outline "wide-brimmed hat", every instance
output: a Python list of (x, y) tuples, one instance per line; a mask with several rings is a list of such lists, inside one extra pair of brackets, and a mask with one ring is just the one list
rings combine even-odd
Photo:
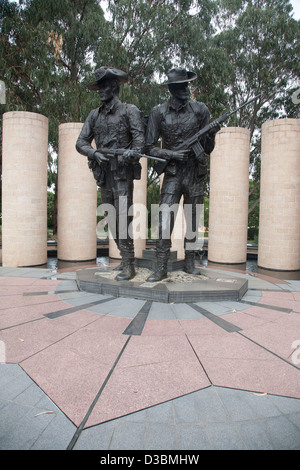
[(101, 67), (95, 71), (95, 81), (86, 86), (91, 90), (98, 90), (99, 88), (99, 84), (102, 80), (107, 79), (118, 79), (121, 83), (125, 83), (128, 79), (128, 75), (124, 72), (118, 69), (111, 67), (101, 66), (103, 67)]
[(195, 72), (187, 71), (187, 70), (183, 68), (178, 67), (170, 70), (167, 74), (168, 80), (161, 85), (166, 85), (180, 83), (189, 82), (196, 79), (197, 75)]

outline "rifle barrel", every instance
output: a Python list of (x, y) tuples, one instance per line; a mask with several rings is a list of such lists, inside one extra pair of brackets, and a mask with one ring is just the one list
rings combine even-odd
[(243, 104), (239, 107), (230, 113), (227, 114), (227, 117), (229, 117), (237, 112), (237, 111), (253, 102), (255, 100), (262, 95), (260, 94), (256, 96), (247, 102)]

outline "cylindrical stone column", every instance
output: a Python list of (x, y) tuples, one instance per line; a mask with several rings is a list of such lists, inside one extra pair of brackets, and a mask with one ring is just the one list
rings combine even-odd
[(88, 168), (87, 159), (76, 151), (75, 146), (77, 139), (82, 127), (82, 123), (68, 123), (59, 125), (58, 179), (58, 260), (78, 262), (81, 261), (88, 261), (96, 259), (97, 253), (96, 227), (97, 223), (97, 186), (92, 173)]
[(248, 208), (249, 180), (249, 160), (250, 130), (243, 128), (228, 127), (222, 129), (216, 136), (216, 144), (210, 158), (210, 185), (209, 218), (208, 261), (223, 264), (241, 264), (246, 262), (247, 250)]
[(180, 201), (176, 218), (173, 231), (171, 238), (172, 246), (171, 251), (177, 252), (177, 259), (184, 259), (185, 256), (184, 241), (186, 230), (186, 223), (184, 215), (183, 202), (183, 196)]
[(282, 271), (292, 271), (300, 269), (300, 149), (300, 119), (279, 119), (265, 122), (262, 127), (261, 181), (258, 257), (258, 266), (267, 269)]
[(147, 158), (141, 158), (140, 161), (142, 167), (141, 176), (141, 180), (134, 180), (133, 203), (133, 229), (134, 249), (136, 258), (142, 258), (143, 251), (146, 247), (147, 231), (148, 224), (147, 203), (147, 176), (148, 162)]
[(48, 142), (48, 119), (40, 114), (21, 111), (6, 112), (3, 116), (2, 201), (2, 232), (3, 266), (11, 267), (32, 266), (47, 264), (47, 164)]

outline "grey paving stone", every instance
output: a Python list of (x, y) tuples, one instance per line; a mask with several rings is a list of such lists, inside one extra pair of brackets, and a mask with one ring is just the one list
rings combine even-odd
[(171, 304), (169, 304), (158, 302), (153, 302), (151, 308), (149, 312), (148, 319), (151, 320), (159, 319), (162, 320), (172, 320), (176, 319), (176, 317), (173, 309)]
[(177, 450), (176, 432), (176, 428), (174, 425), (159, 423), (147, 423), (145, 433), (145, 441), (144, 448), (147, 450)]
[[(123, 421), (135, 422), (144, 423), (148, 421), (148, 409), (145, 409), (129, 414), (120, 418)], [(157, 405), (160, 406), (162, 405)]]
[(254, 410), (250, 406), (245, 397), (245, 394), (241, 391), (231, 389), (223, 388), (218, 388), (217, 392), (232, 421), (239, 421), (255, 419), (257, 416)]
[(73, 436), (76, 431), (76, 427), (68, 419), (63, 413), (59, 412), (54, 417), (45, 428), (37, 438), (33, 445), (30, 448), (30, 450), (65, 450), (67, 447)]
[(39, 437), (40, 435), (47, 426), (54, 416), (54, 414), (44, 414), (37, 416), (37, 409), (31, 408), (16, 425), (12, 427), (9, 431), (2, 436), (0, 440), (0, 448), (8, 450), (29, 450)]
[(19, 365), (15, 364), (1, 363), (0, 366), (0, 388), (3, 387), (10, 381), (19, 375), (23, 373), (23, 372)]
[(63, 280), (57, 285), (56, 289), (56, 293), (57, 293), (63, 290), (71, 290), (78, 291), (79, 293), (78, 287), (76, 281), (72, 280)]
[(109, 448), (111, 450), (140, 450), (144, 449), (144, 436), (146, 424), (142, 423), (134, 422), (136, 423), (125, 421), (126, 422), (118, 421), (114, 430)]
[(23, 405), (12, 402), (6, 401), (4, 406), (1, 408), (0, 415), (0, 448), (2, 448), (2, 439), (16, 424), (20, 422), (25, 415), (30, 412), (31, 408)]
[(203, 425), (177, 425), (176, 428), (178, 448), (185, 450), (211, 450), (212, 446), (210, 442), (207, 434)]
[(291, 421), (284, 416), (275, 417), (266, 419), (264, 423), (266, 427), (268, 434), (275, 449), (292, 450), (300, 450), (300, 432), (299, 428), (294, 425)]
[(33, 384), (33, 381), (24, 373), (20, 374), (19, 374), (6, 383), (5, 387), (0, 388), (0, 399), (6, 399), (13, 400), (24, 391)]
[(233, 424), (229, 423), (207, 423), (205, 426), (206, 430), (213, 449), (218, 450), (245, 450), (246, 446), (236, 428)]
[(152, 408), (147, 409), (147, 413), (146, 416), (147, 422), (175, 424), (174, 416), (173, 405), (172, 401), (164, 403), (163, 403), (159, 405), (151, 407)]
[[(116, 316), (126, 318), (134, 318), (139, 311), (142, 307), (145, 302), (144, 300), (138, 300), (132, 299), (126, 300), (123, 298), (116, 298), (107, 302), (87, 308), (87, 310), (98, 313), (111, 315), (112, 316)], [(112, 296), (108, 295), (104, 298), (109, 298)]]
[(296, 413), (292, 414), (286, 415), (287, 419), (290, 421), (300, 430), (300, 413)]
[(73, 449), (74, 450), (105, 450), (109, 449), (110, 444), (115, 427), (115, 422), (113, 421), (111, 422), (103, 423), (101, 425), (83, 430)]
[(234, 311), (241, 311), (246, 309), (250, 307), (252, 305), (238, 302), (226, 301), (218, 302), (218, 304), (226, 308), (228, 314)]
[(31, 384), (30, 386), (23, 391), (18, 395), (17, 395), (15, 399), (15, 403), (21, 404), (29, 406), (34, 406), (38, 404), (43, 397), (44, 395), (43, 391), (35, 384)]
[(265, 395), (257, 394), (249, 392), (244, 392), (244, 398), (249, 405), (253, 410), (258, 418), (266, 418), (275, 416), (279, 416), (281, 413), (275, 402), (272, 401), (272, 397), (269, 395)]
[(239, 433), (245, 445), (248, 450), (276, 450), (271, 440), (267, 434), (264, 425), (259, 421), (246, 421), (244, 422), (240, 422), (236, 424)]
[(176, 318), (179, 320), (190, 319), (195, 319), (203, 317), (201, 314), (187, 304), (181, 303), (177, 303), (179, 304), (172, 304), (172, 309)]
[(219, 397), (214, 387), (210, 387), (196, 392), (196, 397), (197, 405), (201, 418), (201, 423), (223, 423), (228, 422), (229, 416), (227, 411)]
[(173, 401), (174, 407), (175, 418), (176, 424), (191, 423), (200, 423), (202, 420), (201, 410), (199, 408), (197, 399), (196, 394), (192, 393), (183, 397), (181, 397)]
[(300, 399), (284, 397), (282, 396), (269, 395), (268, 397), (271, 402), (276, 406), (281, 413), (286, 414), (295, 413), (299, 413), (300, 411)]

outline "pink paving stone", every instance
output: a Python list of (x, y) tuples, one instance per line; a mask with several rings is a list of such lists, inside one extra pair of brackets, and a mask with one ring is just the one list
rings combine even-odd
[(293, 351), (292, 345), (295, 340), (300, 340), (300, 329), (294, 329), (295, 322), (289, 326), (289, 318), (285, 321), (281, 318), (279, 321), (261, 325), (258, 328), (248, 329), (242, 332), (247, 337), (258, 343), (263, 347), (278, 355), (284, 359), (291, 362), (291, 355)]
[(239, 360), (243, 358), (246, 359), (265, 360), (267, 353), (261, 348), (250, 341), (244, 338), (239, 333), (228, 333), (224, 331), (223, 335), (209, 335), (201, 336), (193, 334), (187, 335), (200, 361), (206, 358), (235, 359)]
[(261, 298), (259, 302), (265, 304), (278, 307), (294, 309), (293, 308), (295, 304), (295, 301), (292, 293), (280, 292), (263, 292)]
[(292, 312), (290, 313), (289, 313), (288, 317), (284, 316), (280, 317), (277, 321), (276, 319), (276, 323), (282, 323), (283, 325), (293, 329), (295, 333), (296, 332), (297, 332), (296, 336), (298, 336), (300, 340), (300, 316), (298, 313), (294, 313)]
[(120, 335), (101, 333), (100, 320), (94, 323), (92, 327), (83, 328), (78, 331), (21, 363), (24, 369), (75, 424), (79, 425), (113, 365), (127, 338), (125, 335)]
[(90, 323), (98, 320), (99, 315), (84, 311), (70, 314), (67, 321), (65, 317), (52, 320), (42, 316), (37, 321), (33, 321), (19, 325), (0, 331), (0, 340), (4, 341), (6, 348), (6, 362), (18, 363), (48, 347), (54, 343), (61, 340), (74, 332)]
[(168, 362), (152, 363), (139, 366), (121, 367), (118, 365), (111, 376), (86, 424), (87, 427), (143, 409), (206, 387), (210, 385), (206, 375), (195, 356), (189, 358)]
[(295, 313), (296, 312), (300, 313), (300, 301), (296, 301), (295, 300), (294, 305), (293, 309)]
[(142, 332), (142, 336), (164, 336), (183, 335), (185, 334), (179, 321), (175, 320), (147, 320), (147, 321)]
[(194, 357), (194, 353), (186, 337), (182, 335), (180, 336), (160, 336), (132, 336), (128, 345), (120, 360), (119, 365), (120, 368), (138, 366), (148, 364), (172, 363), (185, 358), (187, 359)]
[(48, 303), (58, 301), (60, 301), (60, 299), (57, 295), (53, 294), (47, 294), (49, 295), (26, 296), (21, 295), (7, 296), (1, 298), (0, 303), (0, 313), (3, 308), (14, 307), (18, 307), (36, 305)]
[(30, 278), (7, 276), (8, 277), (1, 276), (0, 279), (0, 285), (3, 286), (28, 286), (33, 285), (36, 280), (35, 278)]
[[(101, 317), (101, 322), (96, 323), (97, 331), (96, 329), (96, 334), (103, 335), (101, 334), (113, 335), (117, 335), (122, 334), (132, 320), (133, 319), (113, 316), (110, 316), (106, 314), (102, 314)], [(89, 327), (94, 329), (94, 326)], [(98, 316), (101, 314), (97, 314)]]
[(255, 327), (265, 323), (268, 323), (272, 321), (276, 321), (277, 319), (284, 318), (286, 319), (286, 313), (282, 313), (278, 311), (268, 309), (260, 307), (252, 307), (248, 309), (243, 311), (230, 313), (225, 315), (224, 319), (243, 329)]
[[(188, 335), (192, 334), (203, 335), (224, 335), (224, 329), (214, 323), (210, 320), (205, 318), (201, 318), (199, 319), (181, 320), (179, 321), (184, 331)], [(226, 321), (227, 315), (224, 318)]]
[(56, 300), (55, 302), (51, 302), (33, 305), (18, 307), (14, 307), (0, 310), (0, 329), (6, 328), (41, 318), (44, 318), (44, 315), (57, 311), (63, 310), (68, 308), (71, 306), (60, 300)]
[(300, 371), (283, 362), (279, 359), (270, 356), (267, 360), (241, 359), (204, 358), (202, 363), (213, 385), (270, 394), (287, 396), (288, 397), (300, 398)]

